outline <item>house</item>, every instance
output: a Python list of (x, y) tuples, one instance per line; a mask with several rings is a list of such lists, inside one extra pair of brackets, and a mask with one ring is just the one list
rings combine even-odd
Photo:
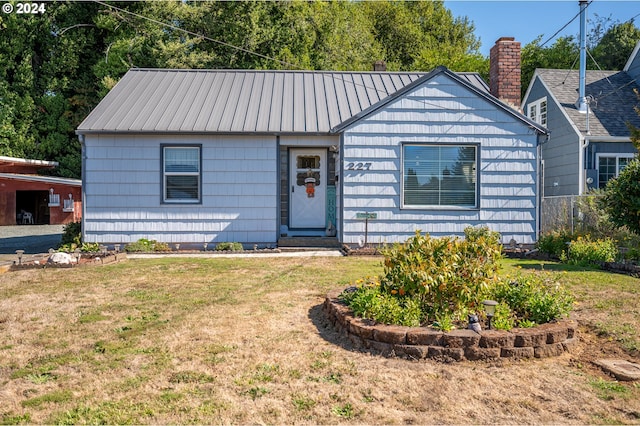
[(41, 175), (37, 172), (58, 167), (57, 162), (0, 156), (0, 225), (33, 224), (64, 224), (81, 220), (81, 180)]
[(131, 69), (76, 129), (83, 147), (83, 237), (86, 242), (125, 243), (144, 238), (170, 243), (197, 244), (231, 241), (260, 246), (283, 244), (286, 238), (331, 236), (337, 242), (351, 245), (403, 241), (419, 230), (436, 236), (461, 234), (466, 226), (486, 225), (501, 233), (505, 242), (534, 243), (538, 230), (538, 144), (547, 131), (491, 94), (487, 85), (476, 73), (455, 73), (441, 66), (429, 73), (387, 72), (272, 71)]
[(618, 175), (628, 162), (637, 152), (630, 140), (630, 133), (627, 123), (640, 128), (640, 118), (635, 110), (640, 104), (634, 90), (639, 90), (640, 64), (640, 41), (636, 46), (623, 71), (585, 70), (585, 95), (588, 101), (586, 112), (581, 112), (576, 104), (579, 94), (580, 70), (536, 69), (523, 100), (522, 108), (530, 118), (549, 129), (549, 139), (541, 145), (541, 152), (543, 175), (543, 197), (582, 195), (593, 189), (603, 189), (608, 180)]

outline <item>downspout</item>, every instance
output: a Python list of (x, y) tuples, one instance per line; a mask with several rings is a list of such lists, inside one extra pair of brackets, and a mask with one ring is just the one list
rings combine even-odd
[(337, 170), (339, 165), (339, 171), (338, 173), (339, 179), (340, 197), (339, 195), (340, 203), (340, 208), (336, 210), (336, 214), (340, 216), (336, 220), (338, 228), (338, 234), (339, 242), (342, 243), (344, 242), (344, 178), (344, 164), (343, 160), (344, 148), (344, 132), (340, 133), (339, 154), (338, 152), (339, 160), (336, 168)]
[(82, 213), (81, 224), (81, 241), (86, 241), (85, 229), (86, 207), (86, 189), (85, 185), (86, 171), (86, 154), (85, 135), (79, 133), (78, 138), (81, 144), (81, 177), (82, 181), (81, 190), (81, 209)]
[(276, 247), (278, 246), (278, 242), (282, 233), (281, 229), (282, 223), (281, 189), (282, 184), (281, 179), (282, 179), (280, 143), (280, 135), (276, 135), (276, 157), (277, 161), (276, 168), (276, 210), (275, 214), (276, 220), (276, 231), (275, 235)]
[(539, 133), (536, 139), (537, 139), (537, 147), (536, 145), (537, 155), (536, 180), (536, 189), (537, 199), (535, 211), (536, 210), (535, 216), (536, 218), (535, 235), (535, 241), (537, 242), (539, 239), (541, 231), (541, 213), (542, 193), (541, 188), (543, 188), (543, 184), (541, 184), (541, 146), (540, 137)]
[(537, 193), (536, 214), (537, 225), (535, 230), (536, 234), (535, 237), (537, 242), (542, 232), (542, 201), (544, 197), (544, 191), (545, 185), (543, 171), (543, 165), (544, 161), (542, 158), (542, 145), (550, 140), (550, 133), (538, 134), (537, 139), (537, 159), (538, 157), (536, 176)]
[(584, 163), (586, 150), (590, 144), (590, 140), (588, 136), (584, 137), (585, 136), (580, 136), (579, 145), (580, 146), (579, 153), (579, 188), (578, 195), (583, 195), (585, 191), (584, 192), (585, 176), (585, 165)]

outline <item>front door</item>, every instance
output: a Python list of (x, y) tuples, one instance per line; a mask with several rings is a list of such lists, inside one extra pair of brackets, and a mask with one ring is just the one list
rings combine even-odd
[(327, 149), (290, 149), (290, 228), (326, 228), (326, 206), (327, 166), (326, 162), (327, 154)]

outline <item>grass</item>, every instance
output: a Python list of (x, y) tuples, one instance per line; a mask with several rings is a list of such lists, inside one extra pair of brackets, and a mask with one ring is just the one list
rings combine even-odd
[(118, 264), (69, 269), (25, 270), (0, 274), (0, 387), (0, 423), (5, 424), (189, 424), (290, 423), (301, 424), (491, 423), (637, 423), (640, 418), (640, 386), (615, 382), (590, 363), (595, 357), (617, 355), (638, 360), (638, 279), (560, 264), (512, 260), (504, 261), (503, 274), (528, 273), (543, 269), (560, 278), (576, 293), (576, 316), (584, 325), (580, 352), (544, 360), (477, 362), (446, 364), (388, 359), (352, 350), (348, 340), (327, 326), (320, 307), (328, 290), (345, 287), (357, 279), (382, 272), (380, 258), (304, 258), (256, 259), (177, 259), (131, 260)]

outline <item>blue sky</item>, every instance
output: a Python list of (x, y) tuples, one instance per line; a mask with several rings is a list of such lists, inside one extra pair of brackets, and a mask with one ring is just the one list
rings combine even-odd
[[(445, 7), (449, 9), (455, 17), (466, 16), (475, 23), (475, 34), (482, 42), (481, 53), (488, 56), (489, 50), (498, 38), (505, 36), (515, 37), (523, 46), (534, 40), (538, 36), (543, 34), (543, 42), (561, 28), (579, 12), (579, 5), (578, 0), (531, 1), (525, 0), (506, 1), (466, 0), (445, 0)], [(636, 26), (640, 26), (640, 1), (594, 0), (588, 8), (588, 19), (594, 19), (596, 14), (601, 17), (610, 17), (615, 21), (624, 22), (634, 17)], [(577, 36), (579, 32), (579, 18), (575, 19), (560, 35), (572, 35)]]

